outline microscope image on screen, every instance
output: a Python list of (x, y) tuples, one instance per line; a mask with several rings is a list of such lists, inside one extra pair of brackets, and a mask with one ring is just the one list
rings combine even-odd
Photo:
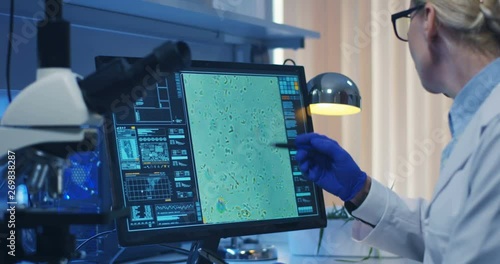
[[(255, 76), (185, 73), (182, 76), (186, 92), (186, 98), (194, 150), (194, 160), (202, 161), (196, 167), (203, 218), (205, 223), (215, 223), (292, 217), (297, 215), (297, 207), (294, 196), (294, 187), (293, 178), (288, 176), (291, 172), (290, 155), (288, 151), (271, 147), (271, 142), (287, 142), (287, 137), (281, 104), (275, 104), (281, 97), (278, 80), (276, 76)], [(266, 161), (273, 161), (272, 166)], [(203, 102), (214, 102), (209, 104)]]

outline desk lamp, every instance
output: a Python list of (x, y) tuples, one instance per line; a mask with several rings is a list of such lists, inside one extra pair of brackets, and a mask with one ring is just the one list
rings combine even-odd
[(361, 97), (358, 89), (355, 83), (348, 77), (339, 73), (328, 72), (317, 75), (307, 83), (309, 94), (310, 106), (309, 106), (311, 114), (340, 116), (341, 115), (349, 115), (359, 113), (361, 110)]

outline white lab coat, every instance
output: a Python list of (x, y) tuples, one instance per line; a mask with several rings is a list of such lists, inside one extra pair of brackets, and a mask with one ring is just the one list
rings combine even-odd
[(401, 256), (421, 261), (427, 264), (488, 263), (500, 263), (500, 85), (498, 85), (477, 111), (457, 142), (442, 170), (434, 192), (432, 200), (428, 203), (421, 199), (414, 200), (400, 198), (388, 188), (374, 181), (366, 199), (360, 207), (354, 211), (353, 215), (370, 223), (376, 224), (375, 229), (358, 221), (353, 225), (353, 239), (360, 241)]

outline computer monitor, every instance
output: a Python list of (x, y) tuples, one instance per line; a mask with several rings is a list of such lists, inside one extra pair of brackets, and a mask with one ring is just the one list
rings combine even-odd
[[(130, 217), (117, 220), (117, 230), (120, 244), (125, 246), (186, 241), (217, 241), (221, 238), (324, 227), (326, 220), (322, 190), (310, 182), (303, 179), (297, 163), (294, 159), (296, 152), (294, 148), (276, 148), (273, 143), (292, 143), (298, 134), (312, 131), (312, 122), (307, 110), (307, 91), (304, 70), (301, 66), (270, 65), (227, 62), (193, 61), (191, 67), (178, 72), (162, 74), (152, 71), (147, 80), (154, 78), (156, 84), (139, 94), (124, 95), (112, 105), (113, 113), (108, 116), (105, 127), (109, 153), (113, 203), (115, 207), (130, 207)], [(96, 57), (98, 68), (116, 57)], [(134, 96), (139, 99), (134, 103), (126, 102)], [(132, 63), (136, 58), (124, 58)]]

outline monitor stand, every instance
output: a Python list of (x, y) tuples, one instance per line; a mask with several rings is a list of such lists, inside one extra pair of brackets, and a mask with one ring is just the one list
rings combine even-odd
[(238, 243), (238, 237), (232, 237), (230, 245), (223, 247), (221, 246), (219, 249), (219, 253), (225, 260), (230, 261), (239, 261), (237, 262), (246, 261), (256, 261), (273, 260), (277, 260), (278, 257), (277, 250), (274, 246), (270, 245), (263, 245), (257, 241), (249, 243)]
[(220, 237), (216, 237), (212, 238), (207, 238), (203, 240), (193, 242), (191, 249), (191, 253), (188, 259), (187, 263), (190, 264), (228, 264), (217, 254), (217, 250), (220, 242)]

